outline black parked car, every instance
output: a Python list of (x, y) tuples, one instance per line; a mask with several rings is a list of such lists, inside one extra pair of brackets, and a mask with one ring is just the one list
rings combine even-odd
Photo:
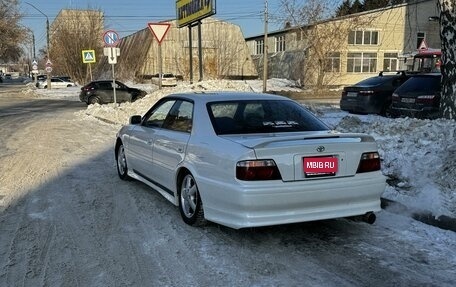
[[(99, 104), (110, 103), (114, 103), (114, 97), (113, 80), (102, 80), (100, 81), (94, 81), (82, 87), (79, 97), (82, 102), (86, 102), (88, 104), (93, 104), (97, 103)], [(125, 102), (132, 102), (140, 98), (144, 97), (147, 93), (141, 89), (131, 88), (120, 82), (116, 80), (116, 103)]]
[(391, 114), (394, 116), (407, 116), (419, 118), (435, 118), (440, 116), (439, 105), (440, 107), (441, 73), (431, 73), (429, 74), (418, 74), (414, 75), (395, 91), (392, 98)]
[(366, 79), (352, 86), (345, 87), (343, 90), (340, 102), (340, 109), (346, 111), (354, 113), (387, 115), (391, 106), (392, 96), (393, 92), (407, 80), (411, 76), (404, 72), (400, 72), (393, 75), (384, 75), (381, 73), (377, 76)]

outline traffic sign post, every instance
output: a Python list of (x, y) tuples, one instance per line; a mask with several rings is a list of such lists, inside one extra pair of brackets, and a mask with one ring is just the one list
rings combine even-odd
[(116, 105), (116, 89), (115, 74), (115, 70), (114, 66), (117, 62), (117, 56), (120, 56), (120, 49), (115, 47), (119, 42), (120, 38), (116, 31), (110, 30), (109, 30), (104, 33), (103, 38), (104, 43), (107, 47), (104, 48), (104, 55), (109, 57), (108, 58), (108, 63), (112, 65), (112, 72), (113, 82), (112, 81), (113, 88), (114, 102)]
[(34, 59), (32, 62), (32, 72), (35, 85), (37, 82), (38, 66), (38, 64), (36, 60)]
[(161, 43), (168, 31), (171, 25), (172, 24), (166, 23), (148, 23), (148, 26), (150, 30), (156, 39), (158, 43), (158, 47), (159, 67), (159, 89), (162, 89), (162, 59), (162, 54)]
[(50, 89), (51, 89), (51, 78), (52, 66), (52, 62), (49, 60), (51, 59), (47, 59), (45, 66), (46, 66), (45, 69), (47, 73), (47, 88)]

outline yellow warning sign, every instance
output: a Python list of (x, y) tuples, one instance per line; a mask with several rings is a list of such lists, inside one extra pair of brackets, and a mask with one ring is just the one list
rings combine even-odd
[(95, 54), (95, 50), (82, 50), (82, 57), (83, 63), (95, 63), (96, 61)]

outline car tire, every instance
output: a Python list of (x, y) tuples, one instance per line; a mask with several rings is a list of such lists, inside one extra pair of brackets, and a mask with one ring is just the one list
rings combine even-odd
[(91, 96), (88, 101), (88, 104), (100, 104), (100, 99), (96, 96)]
[(46, 85), (42, 88), (47, 89), (47, 85)]
[(67, 87), (72, 87), (72, 85), (70, 84), (68, 84)]
[(380, 112), (380, 115), (385, 117), (390, 118), (392, 117), (391, 112), (391, 107), (392, 105), (390, 104), (388, 104), (384, 106)]
[(126, 159), (124, 147), (122, 143), (118, 145), (116, 153), (116, 163), (118, 175), (120, 179), (124, 180), (128, 180), (132, 179), (128, 175), (128, 167)]
[(181, 181), (178, 194), (179, 198), (179, 208), (181, 216), (184, 222), (189, 225), (195, 226), (199, 226), (204, 225), (205, 221), (204, 216), (203, 206), (197, 185), (195, 179), (190, 173), (186, 173)]

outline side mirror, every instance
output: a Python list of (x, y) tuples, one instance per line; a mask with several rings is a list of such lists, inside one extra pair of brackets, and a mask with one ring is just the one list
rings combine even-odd
[(130, 119), (130, 124), (137, 125), (137, 124), (141, 124), (142, 118), (140, 115), (133, 115), (135, 116), (131, 116)]

